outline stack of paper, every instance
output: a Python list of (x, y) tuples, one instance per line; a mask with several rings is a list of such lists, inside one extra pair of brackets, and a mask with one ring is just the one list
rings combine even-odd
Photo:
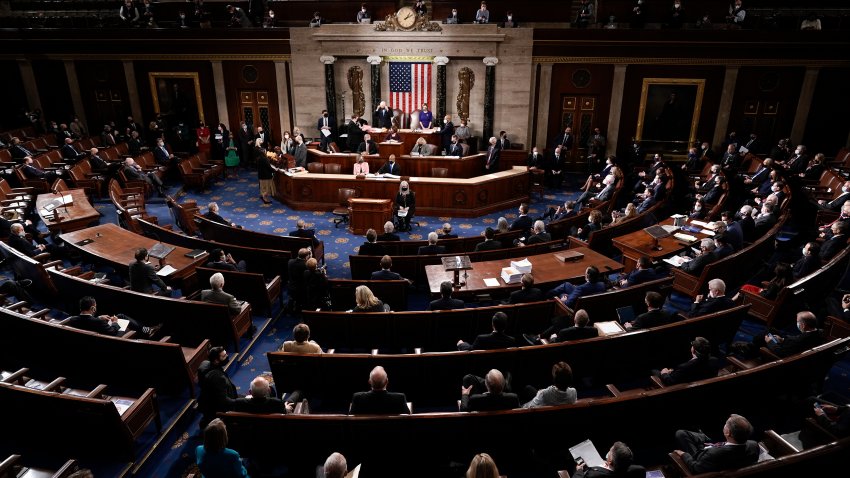
[(520, 261), (511, 261), (511, 268), (515, 269), (521, 273), (532, 273), (532, 265), (527, 258)]
[(520, 282), (523, 273), (512, 267), (506, 267), (501, 270), (501, 277), (506, 284), (516, 283)]
[(666, 231), (669, 233), (672, 233), (678, 230), (679, 228), (678, 226), (672, 225), (662, 225), (661, 227)]
[(697, 237), (690, 235), (682, 233), (675, 233), (673, 236), (677, 239), (682, 241), (689, 242), (693, 242), (697, 240)]
[(575, 460), (583, 462), (587, 467), (602, 466), (604, 465), (604, 461), (596, 449), (592, 442), (588, 439), (574, 446), (569, 449), (571, 454)]
[(158, 276), (164, 277), (169, 275), (176, 271), (176, 270), (173, 266), (169, 265), (165, 265), (165, 266), (161, 268), (156, 272)]
[(679, 267), (686, 262), (690, 261), (692, 259), (688, 257), (678, 256), (673, 256), (668, 258), (663, 259), (663, 261), (668, 263), (676, 267)]

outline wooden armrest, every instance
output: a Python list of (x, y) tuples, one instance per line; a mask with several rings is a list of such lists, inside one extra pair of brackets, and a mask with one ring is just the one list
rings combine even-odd
[(32, 194), (35, 192), (35, 188), (31, 187), (15, 187), (10, 190), (14, 193), (21, 193)]
[(759, 350), (761, 356), (766, 359), (770, 361), (774, 361), (781, 360), (781, 358), (766, 347), (761, 347)]
[(825, 442), (835, 441), (839, 438), (829, 430), (822, 426), (814, 417), (809, 417), (805, 419), (804, 425), (807, 429), (816, 434), (820, 436), (818, 437)]
[(50, 253), (48, 252), (44, 252), (33, 256), (33, 259), (37, 261), (37, 262), (41, 262), (46, 260), (50, 258)]
[(29, 368), (22, 368), (12, 374), (2, 381), (4, 383), (14, 384), (20, 382), (29, 371)]
[(100, 384), (90, 392), (86, 395), (86, 398), (103, 398), (103, 393), (105, 390), (107, 386), (104, 384)]
[(78, 276), (82, 273), (82, 268), (79, 266), (74, 266), (62, 270), (62, 272), (69, 275)]
[(52, 381), (46, 386), (41, 390), (46, 391), (54, 392), (64, 383), (65, 379), (65, 377), (58, 377)]
[(131, 339), (135, 338), (136, 332), (137, 331), (130, 330), (128, 331), (126, 331), (122, 336), (122, 338), (127, 339)]
[(763, 440), (766, 446), (765, 447), (771, 454), (773, 456), (777, 458), (794, 454), (800, 451), (793, 445), (771, 429), (764, 432)]
[(5, 307), (7, 309), (12, 311), (19, 312), (19, 308), (20, 309), (29, 305), (29, 303), (25, 301), (19, 301), (17, 302), (12, 304)]
[[(48, 269), (52, 267), (57, 267), (57, 271), (62, 269), (58, 266), (62, 266), (63, 264), (62, 260), (53, 260), (55, 261), (46, 262), (42, 264), (45, 269)], [(49, 253), (43, 253), (46, 254), (49, 256)]]
[(82, 279), (88, 280), (94, 277), (96, 272), (92, 271), (86, 271), (88, 272), (81, 273), (77, 276)]
[(653, 374), (650, 378), (653, 383), (659, 388), (666, 388), (666, 385), (665, 385), (660, 377)]
[(727, 355), (726, 358), (727, 361), (740, 370), (746, 370), (752, 368), (752, 366), (742, 361), (736, 357), (731, 355)]
[(170, 336), (164, 336), (157, 342), (166, 343), (170, 342), (170, 341), (172, 337)]
[(29, 317), (34, 318), (42, 318), (47, 315), (50, 311), (52, 309), (46, 308), (45, 308), (31, 314), (29, 314)]
[(611, 384), (606, 384), (606, 387), (613, 397), (618, 397), (622, 395), (622, 393), (615, 385)]
[(670, 452), (668, 455), (672, 462), (675, 469), (674, 472), (676, 471), (682, 476), (692, 476), (692, 474), (686, 463), (684, 461), (679, 455), (674, 452)]

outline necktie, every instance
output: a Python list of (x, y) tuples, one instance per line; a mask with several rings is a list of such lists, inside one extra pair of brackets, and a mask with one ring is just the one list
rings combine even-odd
[(327, 127), (328, 125), (328, 121), (326, 117), (322, 120), (324, 121), (324, 126)]

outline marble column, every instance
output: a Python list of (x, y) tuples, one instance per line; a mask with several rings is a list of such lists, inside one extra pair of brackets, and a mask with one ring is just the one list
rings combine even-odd
[[(434, 57), (434, 61), (437, 66), (437, 83), (436, 87), (437, 103), (435, 119), (440, 124), (447, 113), (447, 63), (449, 62), (449, 58), (442, 56)], [(459, 120), (457, 122), (459, 125)]]
[(606, 149), (606, 155), (615, 155), (617, 151), (618, 140), (625, 81), (627, 65), (623, 64), (621, 65), (615, 65), (613, 78), (607, 130), (605, 132), (607, 140)]
[(495, 68), (499, 61), (497, 57), (486, 57), (482, 60), (486, 66), (485, 91), (484, 108), (484, 119), (481, 143), (485, 146), (489, 140), (493, 135), (493, 128), (495, 109), (495, 79), (496, 75)]
[[(131, 113), (133, 117), (141, 126), (145, 123), (142, 120), (142, 109), (141, 109), (135, 72), (134, 65), (131, 60), (124, 60), (122, 61), (128, 94), (128, 99)], [(68, 69), (67, 60), (66, 62), (66, 70)], [(69, 75), (69, 84), (70, 82), (70, 73)], [(72, 90), (72, 99), (73, 97), (73, 88)], [(74, 80), (76, 83), (76, 75)]]
[(293, 115), (290, 114), (291, 107), (288, 95), (289, 83), (286, 71), (286, 61), (274, 61), (275, 72), (279, 110), (279, 122), (281, 130), (277, 137), (282, 138), (283, 131), (291, 131), (293, 126), (290, 119)]
[(800, 93), (795, 116), (790, 135), (793, 144), (799, 144), (802, 140), (804, 135), (814, 93), (820, 69), (816, 67), (811, 67), (806, 69)]
[(533, 146), (537, 146), (541, 151), (546, 147), (548, 140), (548, 127), (550, 110), (551, 88), (553, 65), (552, 63), (540, 63), (540, 69), (538, 86), (537, 121), (537, 128), (533, 133), (535, 137), (533, 145), (529, 146), (529, 151)]
[(228, 125), (230, 124), (225, 84), (222, 62), (223, 61), (213, 60), (211, 62), (217, 107), (218, 117), (218, 122)]
[(717, 116), (712, 143), (712, 147), (722, 144), (727, 132), (729, 120), (739, 69), (737, 66), (730, 66), (726, 68), (721, 96), (719, 103)]
[(330, 117), (335, 119), (339, 123), (342, 119), (337, 117), (336, 106), (335, 79), (334, 68), (334, 64), (336, 60), (335, 56), (323, 55), (319, 59), (325, 66), (325, 77), (326, 99), (326, 108)]
[(374, 114), (381, 100), (381, 77), (380, 73), (382, 58), (381, 56), (368, 56), (366, 60), (370, 65), (370, 71), (371, 75), (370, 79), (371, 85), (371, 95), (372, 99), (371, 110), (373, 113), (372, 124), (376, 124), (376, 119)]
[(84, 108), (80, 93), (80, 89), (74, 61), (72, 60), (63, 60), (63, 62), (66, 72), (73, 109), (75, 115), (79, 116), (84, 122), (85, 120)]
[[(25, 59), (18, 59), (18, 64), (25, 93), (30, 111), (42, 109), (35, 76), (31, 63)], [(42, 119), (44, 119), (44, 115), (42, 111)]]

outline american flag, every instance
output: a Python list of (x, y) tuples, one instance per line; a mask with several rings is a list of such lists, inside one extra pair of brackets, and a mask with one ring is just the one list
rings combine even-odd
[(395, 109), (399, 109), (406, 113), (419, 109), (425, 103), (429, 103), (431, 91), (431, 63), (395, 62), (390, 62), (389, 68), (390, 92), (389, 107)]

